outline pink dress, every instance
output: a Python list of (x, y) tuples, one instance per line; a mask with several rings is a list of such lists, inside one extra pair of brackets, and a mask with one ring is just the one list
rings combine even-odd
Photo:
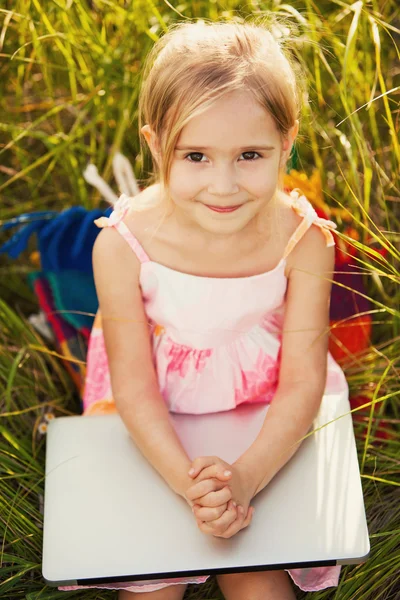
[[(308, 200), (295, 190), (291, 192), (293, 208), (303, 219), (288, 242), (283, 256), (274, 269), (264, 273), (247, 277), (223, 278), (197, 276), (177, 271), (151, 260), (123, 221), (129, 207), (129, 199), (122, 195), (109, 218), (103, 217), (95, 222), (100, 227), (112, 226), (118, 230), (141, 262), (140, 285), (152, 343), (154, 363), (161, 393), (170, 411), (197, 414), (230, 410), (243, 403), (269, 403), (273, 399), (278, 383), (283, 320), (287, 279), (284, 273), (287, 257), (297, 243), (312, 225), (319, 227), (329, 247), (335, 244), (331, 231), (337, 227), (333, 222), (320, 218)], [(101, 325), (101, 314), (98, 310), (90, 338), (87, 359), (87, 371), (84, 395), (84, 415), (116, 411), (112, 396), (107, 357)], [(315, 591), (338, 585), (340, 566), (287, 570), (294, 581), (303, 591)], [(203, 583), (209, 576), (153, 581), (143, 581), (103, 584), (91, 586), (64, 586), (57, 589), (68, 590), (90, 587), (127, 590), (135, 592), (152, 591), (172, 584)], [(328, 351), (327, 358), (328, 371), (325, 391), (348, 393), (348, 386), (343, 372)]]

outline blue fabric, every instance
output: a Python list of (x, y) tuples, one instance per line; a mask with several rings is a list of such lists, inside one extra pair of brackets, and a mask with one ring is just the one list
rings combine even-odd
[(15, 227), (19, 227), (16, 233), (4, 244), (0, 248), (0, 253), (6, 253), (12, 258), (17, 258), (27, 247), (30, 238), (33, 233), (37, 233), (42, 270), (57, 273), (66, 270), (80, 271), (92, 275), (92, 250), (94, 242), (100, 230), (92, 221), (103, 216), (109, 216), (112, 211), (112, 206), (103, 211), (97, 208), (90, 211), (78, 206), (64, 210), (60, 214), (55, 211), (42, 211), (34, 213), (26, 213), (5, 223), (0, 227), (0, 231), (5, 231)]
[(74, 270), (65, 270), (57, 273), (46, 271), (44, 274), (50, 286), (56, 309), (61, 311), (60, 316), (73, 327), (79, 330), (83, 327), (91, 330), (94, 318), (98, 308), (98, 301), (94, 282), (93, 273), (89, 274)]
[[(6, 231), (16, 226), (20, 226), (17, 232), (5, 243), (0, 248), (0, 253), (6, 253), (12, 258), (16, 258), (26, 249), (29, 239), (33, 233), (38, 232), (47, 224), (48, 224), (50, 219), (54, 219), (59, 214), (55, 211), (45, 211), (47, 212), (42, 212), (23, 214), (14, 219), (9, 220), (0, 226), (0, 231)], [(22, 225), (27, 222), (29, 223), (23, 227)]]

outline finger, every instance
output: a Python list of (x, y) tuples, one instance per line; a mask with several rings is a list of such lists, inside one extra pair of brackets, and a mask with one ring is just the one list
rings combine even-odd
[(244, 516), (243, 508), (238, 506), (238, 511), (240, 515), (236, 521), (232, 523), (232, 525), (223, 533), (221, 537), (226, 538), (226, 539), (231, 537), (246, 527), (251, 523), (252, 517), (254, 513), (254, 508), (250, 507), (248, 511), (246, 516)]
[(227, 468), (221, 464), (214, 464), (201, 470), (199, 474), (196, 478), (196, 482), (199, 482), (205, 479), (210, 478), (216, 478), (222, 481), (228, 481), (232, 476), (232, 471)]
[(193, 484), (186, 492), (186, 497), (190, 500), (196, 500), (206, 495), (211, 492), (215, 492), (224, 488), (228, 486), (222, 482), (216, 479), (209, 479)]
[(217, 491), (213, 491), (198, 498), (196, 498), (196, 503), (203, 507), (211, 508), (220, 506), (220, 505), (228, 502), (232, 497), (232, 493), (230, 487), (225, 487), (222, 489)]
[(219, 535), (219, 537), (226, 539), (228, 539), (232, 537), (240, 531), (242, 527), (238, 519), (232, 523), (224, 532)]
[(194, 506), (193, 511), (196, 517), (197, 518), (202, 521), (205, 522), (213, 521), (220, 518), (227, 509), (227, 502), (221, 505), (216, 507), (203, 507), (197, 504)]
[(188, 473), (189, 476), (193, 478), (197, 477), (197, 476), (203, 468), (210, 466), (216, 462), (217, 458), (218, 457), (209, 456), (207, 457), (199, 457), (195, 459), (194, 460)]
[(227, 484), (216, 479), (211, 479), (209, 480), (205, 480), (194, 484), (190, 486), (186, 492), (186, 497), (190, 500), (195, 500), (211, 492), (220, 490), (227, 486)]
[(241, 528), (243, 529), (244, 528), (248, 526), (251, 522), (252, 521), (255, 510), (254, 507), (249, 507), (249, 509), (245, 519), (244, 520)]
[(203, 522), (199, 527), (202, 532), (214, 535), (215, 537), (223, 536), (224, 531), (225, 531), (236, 521), (237, 515), (237, 509), (232, 505), (234, 504), (229, 503), (229, 509), (225, 511), (223, 515), (218, 519), (214, 521), (206, 523)]

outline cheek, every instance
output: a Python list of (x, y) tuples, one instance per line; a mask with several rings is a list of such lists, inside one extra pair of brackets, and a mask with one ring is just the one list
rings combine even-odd
[(272, 164), (272, 162), (269, 164), (264, 164), (261, 168), (254, 170), (251, 175), (249, 183), (251, 187), (255, 194), (261, 196), (271, 194), (275, 191), (276, 186), (278, 182), (278, 178), (279, 174), (278, 169), (278, 165)]
[(193, 172), (191, 170), (191, 166), (181, 162), (172, 166), (170, 176), (170, 188), (172, 196), (178, 199), (180, 198), (185, 199), (189, 198), (198, 191), (199, 184), (198, 177), (195, 177)]

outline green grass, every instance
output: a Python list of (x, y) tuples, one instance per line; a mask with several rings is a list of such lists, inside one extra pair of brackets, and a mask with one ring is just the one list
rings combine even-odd
[[(50, 208), (59, 210), (75, 204), (93, 208), (101, 199), (85, 182), (81, 173), (91, 161), (115, 189), (111, 165), (113, 153), (119, 149), (131, 159), (139, 182), (145, 182), (150, 166), (147, 158), (141, 163), (137, 123), (138, 82), (143, 59), (155, 40), (171, 22), (187, 18), (240, 19), (269, 10), (288, 16), (299, 26), (299, 38), (293, 50), (307, 68), (309, 93), (296, 146), (300, 169), (309, 174), (315, 166), (320, 172), (325, 200), (332, 208), (342, 207), (359, 235), (358, 260), (372, 305), (374, 323), (372, 345), (362, 356), (348, 358), (345, 369), (352, 394), (362, 393), (371, 399), (362, 411), (366, 422), (354, 425), (371, 542), (371, 556), (365, 564), (343, 568), (339, 588), (317, 593), (297, 595), (318, 600), (388, 600), (400, 597), (400, 504), (399, 383), (400, 363), (399, 174), (400, 152), (398, 137), (398, 38), (399, 8), (396, 0), (348, 3), (340, 1), (251, 2), (245, 6), (234, 0), (170, 3), (154, 0), (7, 0), (0, 5), (0, 222), (25, 212)], [(42, 507), (44, 482), (44, 439), (37, 428), (47, 410), (59, 415), (79, 412), (79, 400), (62, 364), (25, 318), (38, 309), (25, 277), (32, 270), (27, 253), (15, 263), (0, 255), (0, 383), (1, 405), (0, 430), (1, 477), (0, 482), (0, 597), (10, 599), (115, 598), (113, 591), (62, 592), (46, 587), (41, 577)], [(202, 587), (194, 586), (187, 594), (188, 599), (221, 598), (213, 580)], [(395, 437), (384, 441), (376, 437), (383, 420)], [(385, 261), (367, 252), (373, 239), (375, 249), (387, 249)], [(337, 219), (339, 231), (345, 223)]]

